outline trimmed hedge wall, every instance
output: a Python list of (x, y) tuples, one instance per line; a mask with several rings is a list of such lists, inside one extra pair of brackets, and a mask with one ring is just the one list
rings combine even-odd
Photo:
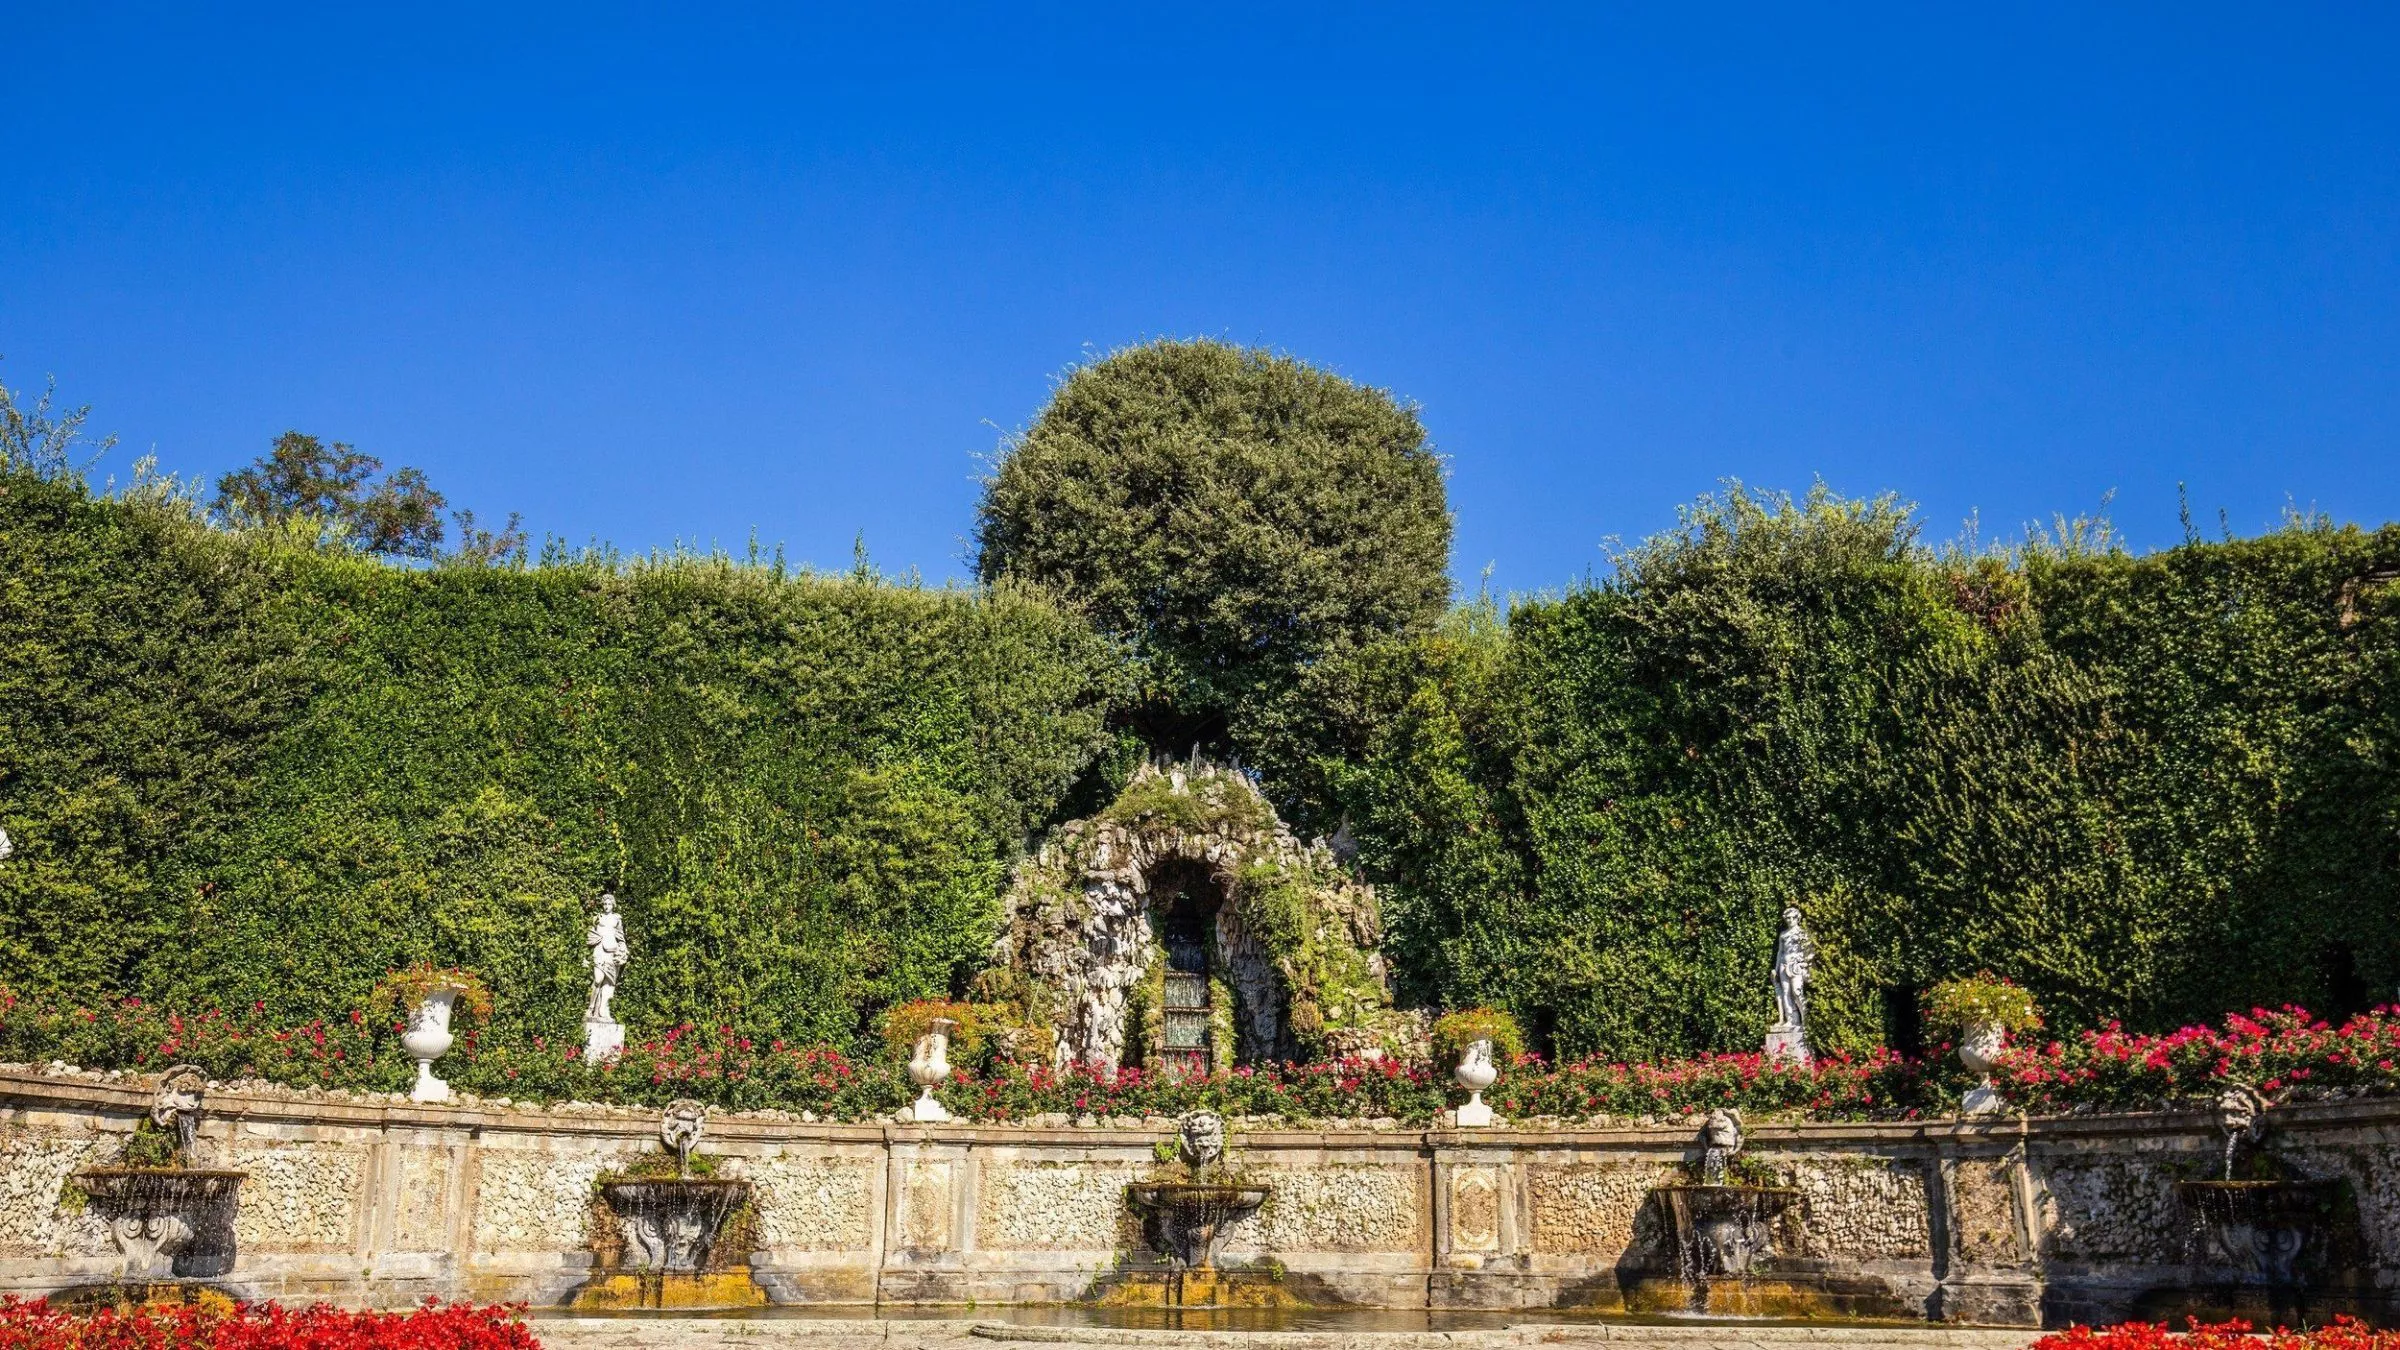
[(1758, 1047), (1770, 1014), (1767, 971), (1780, 909), (1799, 904), (1823, 949), (1810, 992), (1814, 1039), (1826, 1046), (1913, 1045), (1917, 994), (1935, 981), (1987, 969), (2031, 987), (2055, 1025), (2165, 1027), (2230, 1008), (2298, 1001), (2339, 1017), (2390, 997), (2400, 975), (2400, 526), (2369, 532), (2302, 520), (2258, 539), (2199, 542), (2137, 558), (2092, 538), (2040, 539), (2010, 554), (1930, 553), (1894, 503), (1758, 497), (1736, 490), (1694, 509), (1684, 528), (1625, 557), (1614, 580), (1494, 612), (1468, 609), (1421, 649), (1352, 673), (1350, 689), (1383, 709), (1375, 743), (1340, 788), (1384, 889), (1397, 956), (1421, 999), (1508, 1007), (1560, 1055), (1655, 1056)]
[(618, 1008), (641, 1026), (725, 1023), (846, 1046), (885, 1003), (949, 990), (984, 953), (1007, 864), (1104, 740), (1103, 719), (1123, 680), (1120, 657), (1081, 620), (1023, 590), (945, 591), (704, 558), (414, 569), (206, 528), (174, 505), (100, 499), (78, 484), (0, 475), (0, 817), (18, 852), (0, 871), (0, 985), (266, 1010), (282, 1020), (346, 1016), (385, 969), (420, 959), (477, 968), (501, 994), (496, 1035), (577, 1037), (587, 976), (582, 940), (591, 901), (605, 887), (620, 894), (635, 946)]
[[(1823, 949), (1810, 1002), (1821, 1046), (1916, 1050), (1915, 998), (1933, 982), (1986, 969), (2029, 987), (2061, 1031), (2117, 1019), (2153, 1031), (2236, 1007), (2297, 1001), (2341, 1017), (2389, 996), (2400, 981), (2400, 535), (2315, 523), (2136, 557), (2082, 535), (1999, 553), (1931, 552), (1892, 502), (1758, 498), (1736, 490), (1624, 559), (1614, 580), (1513, 606), (1461, 608), (1430, 639), (1393, 639), (1308, 672), (1308, 687), (1364, 738), (1310, 767), (1308, 817), (1349, 821), (1382, 897), (1401, 1002), (1508, 1008), (1548, 1053), (1643, 1058), (1756, 1048), (1770, 1012), (1766, 973), (1777, 911), (1799, 903)], [(847, 1048), (890, 1002), (959, 990), (993, 936), (1006, 868), (1031, 832), (1107, 798), (1108, 715), (1129, 695), (1122, 657), (1072, 614), (1024, 591), (949, 592), (709, 559), (557, 559), (537, 568), (404, 568), (203, 526), (173, 504), (98, 499), (79, 485), (0, 475), (0, 820), (19, 850), (0, 870), (0, 987), (260, 1011), (285, 1024), (346, 1016), (384, 969), (421, 959), (478, 968), (501, 994), (495, 1045), (577, 1035), (587, 904), (604, 887), (623, 897), (636, 952), (619, 1007), (640, 1031), (688, 1022)]]

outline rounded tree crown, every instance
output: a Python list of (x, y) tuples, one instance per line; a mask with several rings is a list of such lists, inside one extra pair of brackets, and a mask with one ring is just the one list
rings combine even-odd
[(1144, 662), (1156, 729), (1189, 738), (1213, 739), (1236, 702), (1288, 688), (1300, 671), (1332, 649), (1428, 628), (1447, 605), (1450, 527), (1441, 466), (1414, 411), (1387, 394), (1273, 352), (1202, 341), (1159, 341), (1121, 350), (1071, 373), (1031, 428), (1006, 449), (979, 507), (977, 567), (982, 579), (1028, 578), (1079, 598), (1102, 628), (1132, 643)]

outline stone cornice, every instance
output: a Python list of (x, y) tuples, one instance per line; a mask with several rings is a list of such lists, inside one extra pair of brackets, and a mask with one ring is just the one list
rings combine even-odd
[[(401, 1130), (648, 1137), (656, 1131), (657, 1111), (648, 1107), (610, 1106), (582, 1109), (477, 1102), (440, 1106), (299, 1091), (211, 1087), (206, 1112), (214, 1120)], [(1788, 1150), (1851, 1148), (1980, 1152), (2101, 1137), (2215, 1137), (2213, 1114), (2193, 1109), (2028, 1118), (1860, 1122), (1757, 1122), (1746, 1130), (1752, 1148)], [(1690, 1146), (1694, 1128), (1680, 1123), (1561, 1127), (1505, 1127), (1483, 1130), (1316, 1127), (1242, 1129), (1241, 1140), (1250, 1148), (1402, 1153), (1608, 1148), (1680, 1152)], [(1165, 1126), (927, 1125), (816, 1122), (727, 1112), (711, 1115), (708, 1133), (723, 1142), (957, 1146), (1057, 1144), (1103, 1148), (1147, 1148), (1166, 1133)], [(146, 1075), (112, 1079), (82, 1073), (58, 1074), (24, 1066), (0, 1066), (0, 1108), (134, 1115), (147, 1109), (152, 1095)], [(2277, 1129), (2289, 1132), (2400, 1128), (2400, 1097), (2283, 1105), (2273, 1111)]]

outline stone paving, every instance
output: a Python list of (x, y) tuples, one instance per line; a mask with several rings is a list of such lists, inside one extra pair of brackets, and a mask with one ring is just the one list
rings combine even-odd
[(747, 1319), (650, 1317), (613, 1319), (536, 1319), (534, 1328), (547, 1350), (896, 1350), (1003, 1350), (1066, 1346), (1159, 1350), (1180, 1345), (1215, 1350), (1528, 1350), (1612, 1346), (1693, 1350), (2022, 1350), (2042, 1333), (2034, 1331), (1886, 1325), (1773, 1326), (1733, 1323), (1678, 1325), (1614, 1323), (1530, 1324), (1486, 1329), (1383, 1331), (1193, 1331), (1025, 1325), (973, 1321), (774, 1318)]

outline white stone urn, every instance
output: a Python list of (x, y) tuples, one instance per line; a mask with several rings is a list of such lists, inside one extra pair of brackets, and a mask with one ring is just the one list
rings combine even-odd
[(1464, 1045), (1454, 1072), (1454, 1081), (1470, 1093), (1469, 1100), (1458, 1108), (1455, 1114), (1455, 1125), (1464, 1128), (1487, 1127), (1494, 1123), (1493, 1109), (1482, 1101), (1481, 1093), (1496, 1081), (1499, 1072), (1493, 1062), (1493, 1042), (1489, 1039), (1477, 1039)]
[(400, 1041), (403, 1050), (416, 1065), (418, 1074), (409, 1094), (412, 1101), (423, 1103), (447, 1102), (451, 1097), (451, 1087), (433, 1073), (432, 1065), (453, 1046), (455, 1039), (450, 1029), (454, 1005), (461, 991), (437, 987), (429, 992), (411, 1013)]
[(2004, 1045), (2005, 1029), (1999, 1022), (1979, 1021), (1968, 1025), (1962, 1034), (1959, 1045), (1959, 1056), (1964, 1066), (1981, 1081), (1962, 1096), (1961, 1111), (1967, 1116), (1982, 1116), (1998, 1114), (2004, 1110), (2004, 1103), (1990, 1076), (1998, 1068)]
[(919, 1123), (945, 1122), (953, 1118), (934, 1096), (934, 1088), (948, 1079), (950, 1072), (947, 1050), (949, 1036), (957, 1025), (953, 1020), (937, 1018), (931, 1022), (928, 1032), (917, 1039), (907, 1069), (908, 1077), (921, 1088), (919, 1099), (903, 1113), (907, 1119)]

